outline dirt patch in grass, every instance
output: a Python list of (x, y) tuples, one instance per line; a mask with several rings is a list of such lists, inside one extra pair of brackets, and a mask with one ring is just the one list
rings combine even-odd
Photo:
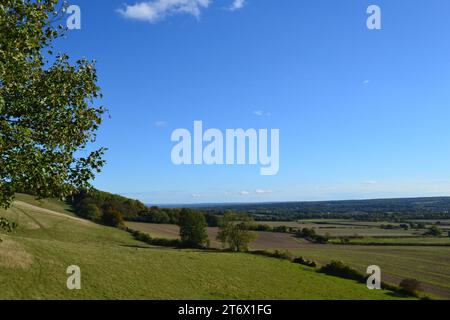
[(25, 269), (30, 268), (33, 262), (33, 258), (21, 245), (14, 241), (8, 238), (3, 235), (2, 234), (0, 238), (2, 241), (0, 244), (0, 267), (12, 269), (16, 268)]

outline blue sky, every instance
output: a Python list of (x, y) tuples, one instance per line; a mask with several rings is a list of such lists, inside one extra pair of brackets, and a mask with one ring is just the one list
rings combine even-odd
[[(106, 119), (99, 133), (97, 145), (108, 147), (106, 166), (94, 183), (97, 188), (139, 199), (152, 204), (311, 200), (450, 195), (450, 38), (450, 2), (446, 0), (385, 1), (285, 0), (181, 0), (182, 5), (170, 7), (168, 0), (147, 1), (127, 0), (73, 0), (82, 11), (82, 30), (73, 30), (57, 45), (75, 58), (85, 56), (98, 60), (99, 82), (105, 98), (100, 102), (110, 109), (111, 119)], [(194, 120), (202, 120), (206, 128), (273, 128), (280, 129), (280, 170), (277, 176), (259, 176), (259, 166), (174, 166), (170, 157), (174, 143), (169, 140), (173, 129), (192, 128)], [(382, 11), (382, 30), (370, 30), (366, 27), (367, 7), (371, 4), (379, 5)]]

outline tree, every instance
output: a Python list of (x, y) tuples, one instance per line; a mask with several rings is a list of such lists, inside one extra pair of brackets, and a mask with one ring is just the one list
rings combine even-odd
[(190, 247), (203, 247), (209, 245), (208, 241), (207, 226), (206, 220), (203, 214), (194, 211), (190, 209), (183, 209), (180, 213), (179, 221), (180, 231), (180, 235), (183, 245)]
[(246, 221), (242, 221), (243, 217), (235, 214), (226, 214), (222, 219), (220, 224), (219, 231), (217, 238), (222, 244), (225, 249), (226, 245), (232, 250), (236, 252), (247, 251), (249, 243), (256, 238), (255, 234), (247, 229)]
[(85, 218), (93, 221), (97, 221), (102, 217), (102, 213), (100, 209), (94, 204), (87, 204), (85, 208)]
[[(12, 233), (17, 227), (18, 226), (17, 223), (8, 221), (7, 219), (0, 217), (0, 231), (2, 231), (2, 230), (8, 233)], [(4, 241), (1, 238), (0, 237), (0, 243)]]
[(101, 218), (101, 222), (105, 225), (113, 227), (117, 227), (122, 225), (124, 221), (123, 218), (122, 214), (120, 212), (113, 208), (107, 208), (103, 210), (103, 213)]
[(101, 97), (97, 83), (97, 75), (94, 61), (83, 59), (71, 64), (68, 55), (63, 53), (53, 53), (53, 42), (66, 34), (67, 30), (54, 22), (63, 14), (61, 0), (2, 0), (0, 7), (0, 206), (6, 208), (10, 205), (15, 192), (21, 190), (40, 197), (65, 197), (81, 187), (89, 187), (89, 182), (104, 164), (102, 157), (105, 149), (87, 152), (88, 143), (95, 141), (97, 129), (101, 123), (105, 108), (93, 106), (96, 99)]
[(425, 234), (425, 235), (437, 237), (442, 236), (442, 230), (435, 226), (431, 226)]

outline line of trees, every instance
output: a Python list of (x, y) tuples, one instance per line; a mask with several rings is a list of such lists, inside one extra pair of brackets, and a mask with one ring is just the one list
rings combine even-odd
[(255, 234), (249, 230), (252, 223), (251, 219), (246, 215), (228, 213), (222, 217), (213, 214), (191, 209), (173, 209), (153, 207), (148, 207), (140, 201), (129, 199), (121, 196), (95, 190), (83, 191), (76, 194), (71, 198), (70, 202), (78, 216), (109, 226), (118, 227), (123, 226), (125, 220), (132, 221), (152, 223), (164, 223), (178, 225), (180, 229), (181, 246), (195, 248), (205, 248), (211, 246), (208, 237), (207, 227), (219, 227), (219, 233), (217, 238), (222, 244), (223, 248), (227, 248), (232, 251), (246, 251), (250, 242), (255, 238)]
[[(186, 213), (186, 209), (180, 209), (160, 208), (155, 206), (149, 207), (140, 201), (127, 198), (122, 196), (93, 189), (88, 191), (84, 190), (73, 195), (70, 199), (70, 204), (74, 207), (76, 214), (81, 217), (111, 226), (118, 226), (125, 221), (141, 222), (159, 224), (169, 224), (180, 225), (182, 213)], [(201, 213), (205, 218), (207, 226), (212, 227), (216, 227), (219, 225), (220, 217), (211, 213), (207, 213), (197, 210), (189, 210)]]

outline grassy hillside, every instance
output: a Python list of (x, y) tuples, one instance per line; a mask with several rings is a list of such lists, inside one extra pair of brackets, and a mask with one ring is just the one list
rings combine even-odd
[[(266, 232), (257, 232), (258, 236), (250, 245), (251, 249), (282, 250), (287, 250), (295, 256), (301, 256), (307, 259), (316, 261), (323, 265), (327, 264), (334, 260), (343, 261), (364, 274), (368, 265), (379, 265), (382, 269), (384, 281), (397, 286), (404, 278), (414, 278), (422, 282), (423, 291), (432, 297), (450, 299), (450, 248), (449, 244), (450, 238), (446, 237), (394, 238), (371, 238), (351, 239), (349, 242), (356, 245), (340, 245), (340, 239), (333, 239), (330, 244), (313, 244), (303, 239), (299, 239), (289, 234)], [(154, 237), (170, 239), (179, 238), (179, 227), (172, 225), (164, 225), (128, 222), (127, 227), (147, 233)], [(216, 240), (217, 228), (207, 228), (212, 247), (221, 247)], [(371, 243), (380, 243), (377, 245), (366, 245)]]
[[(5, 216), (19, 223), (19, 229), (12, 235), (1, 234), (0, 253), (0, 299), (392, 299), (396, 297), (385, 291), (370, 291), (363, 285), (350, 281), (318, 274), (311, 269), (274, 259), (242, 254), (215, 253), (151, 247), (136, 241), (126, 232), (97, 225), (74, 217), (65, 205), (54, 201), (37, 202), (26, 196), (20, 196), (12, 209), (0, 212), (0, 216)], [(79, 265), (82, 272), (82, 291), (69, 291), (66, 287), (66, 268), (70, 265)]]
[(306, 258), (324, 264), (328, 263), (332, 260), (340, 260), (353, 267), (361, 272), (365, 271), (368, 265), (374, 264), (381, 267), (384, 281), (388, 283), (397, 284), (404, 278), (413, 278), (422, 282), (422, 286), (427, 295), (440, 299), (450, 299), (450, 247), (408, 246), (366, 246), (352, 245), (348, 246), (336, 245), (318, 245), (310, 244), (291, 251), (296, 255), (301, 255)]

